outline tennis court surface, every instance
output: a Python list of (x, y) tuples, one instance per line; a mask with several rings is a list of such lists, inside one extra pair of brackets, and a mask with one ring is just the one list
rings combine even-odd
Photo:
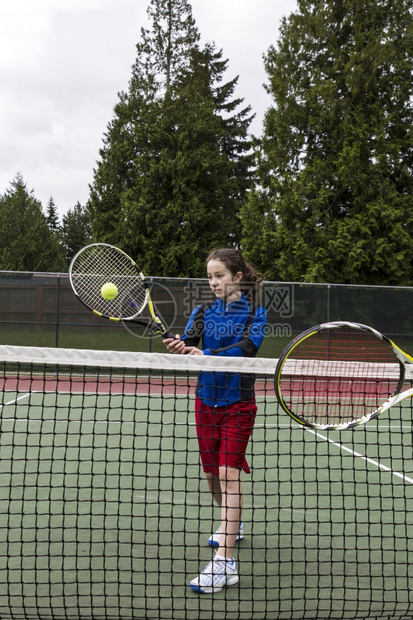
[[(229, 360), (166, 355), (0, 346), (1, 424), (0, 447), (0, 619), (202, 619), (311, 620), (332, 619), (413, 619), (413, 501), (412, 402), (408, 401), (366, 425), (342, 432), (309, 431), (292, 421), (276, 404), (273, 381), (276, 360)], [(211, 559), (214, 551), (205, 543), (219, 523), (199, 463), (193, 411), (194, 386), (199, 369), (217, 372), (245, 372), (255, 374), (258, 414), (248, 456), (253, 475), (244, 477), (244, 539), (236, 550), (240, 583), (214, 595), (196, 595), (187, 585)]]

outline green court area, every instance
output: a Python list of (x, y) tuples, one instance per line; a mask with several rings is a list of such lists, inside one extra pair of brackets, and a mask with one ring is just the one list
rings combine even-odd
[(289, 620), (411, 618), (413, 614), (413, 483), (411, 403), (352, 431), (328, 433), (305, 430), (279, 411), (274, 396), (259, 397), (259, 412), (249, 451), (252, 475), (245, 476), (244, 537), (237, 552), (240, 583), (213, 596), (194, 594), (187, 585), (211, 559), (213, 552), (205, 542), (219, 523), (219, 514), (213, 508), (199, 464), (191, 395), (179, 390), (155, 385), (150, 393), (4, 393), (1, 416), (0, 505), (0, 618), (11, 618), (216, 619)]

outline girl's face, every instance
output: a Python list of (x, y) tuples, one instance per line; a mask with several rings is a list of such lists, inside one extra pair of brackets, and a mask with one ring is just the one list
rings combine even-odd
[(220, 298), (227, 302), (233, 301), (241, 297), (241, 292), (239, 284), (243, 277), (242, 272), (238, 272), (235, 276), (231, 272), (221, 260), (211, 259), (207, 265), (207, 273), (210, 287), (217, 298)]

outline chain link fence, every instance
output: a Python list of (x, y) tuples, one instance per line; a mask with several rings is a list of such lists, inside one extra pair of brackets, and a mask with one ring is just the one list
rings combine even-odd
[[(152, 351), (165, 351), (161, 338), (150, 334), (145, 330), (130, 323), (108, 321), (95, 315), (82, 305), (71, 290), (67, 274), (15, 272), (4, 272), (0, 273), (0, 344), (89, 349)], [(316, 324), (329, 321), (344, 320), (359, 322), (372, 326), (387, 335), (409, 351), (413, 353), (413, 287), (392, 287), (272, 282), (264, 282), (262, 289), (262, 303), (267, 307), (269, 320), (267, 335), (259, 355), (266, 357), (277, 357), (289, 340), (302, 331)], [(207, 279), (150, 278), (151, 294), (158, 312), (165, 323), (176, 333), (182, 333), (190, 313), (197, 304), (212, 299)]]

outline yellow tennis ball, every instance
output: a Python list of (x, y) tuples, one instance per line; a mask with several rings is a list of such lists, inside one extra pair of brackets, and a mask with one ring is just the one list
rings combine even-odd
[(107, 300), (111, 300), (115, 298), (116, 297), (118, 293), (118, 289), (116, 285), (110, 282), (108, 282), (103, 285), (101, 289), (101, 294), (103, 298)]

